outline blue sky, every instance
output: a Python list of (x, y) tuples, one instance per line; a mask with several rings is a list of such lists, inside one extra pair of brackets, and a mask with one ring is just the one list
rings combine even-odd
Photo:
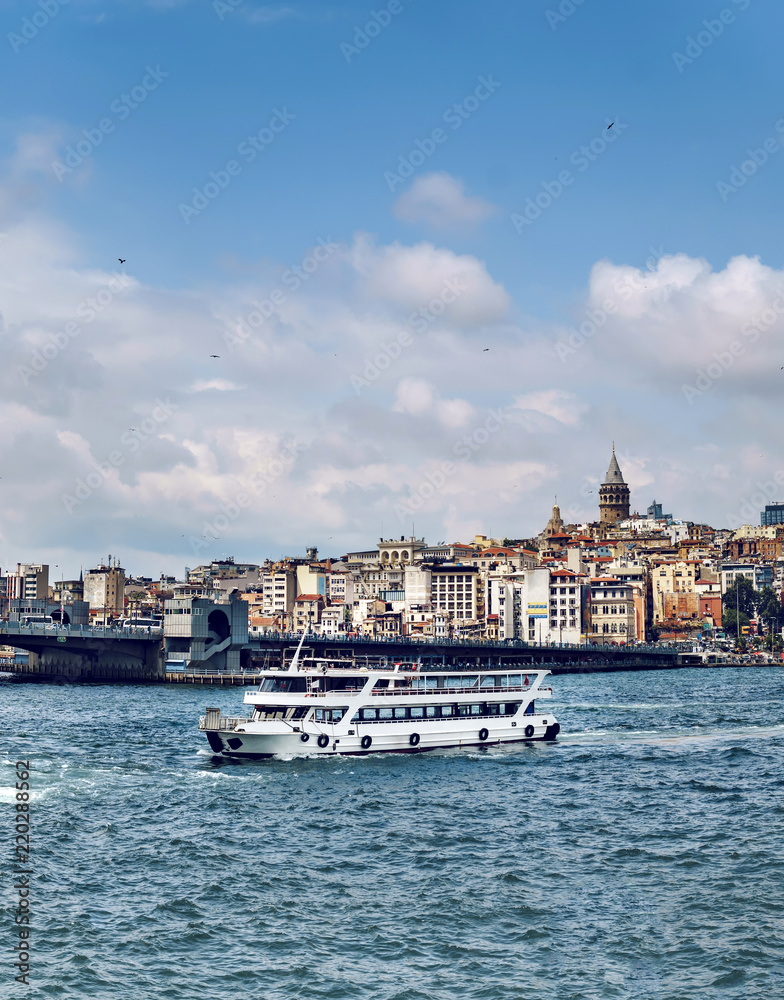
[[(627, 435), (628, 469), (643, 509), (655, 493), (685, 518), (723, 521), (784, 461), (765, 433), (780, 393), (767, 383), (774, 366), (750, 345), (697, 404), (684, 391), (742, 322), (774, 298), (781, 268), (781, 69), (782, 7), (763, 0), (661, 2), (652, 9), (613, 0), (511, 3), (286, 4), (49, 0), (50, 20), (38, 2), (0, 2), (6, 56), (0, 63), (4, 105), (0, 123), (6, 240), (5, 365), (18, 366), (83, 298), (83, 288), (106, 281), (122, 256), (134, 286), (59, 360), (27, 383), (8, 368), (3, 461), (18, 490), (7, 495), (0, 563), (36, 557), (76, 561), (121, 548), (169, 570), (227, 550), (252, 559), (313, 543), (338, 552), (398, 526), (395, 508), (440, 461), (458, 428), (480, 426), (488, 406), (512, 406), (522, 432), (482, 449), (455, 493), (426, 499), (420, 529), (434, 538), (483, 529), (522, 536), (542, 529), (554, 493), (580, 507), (580, 483), (606, 469), (609, 441)], [(235, 488), (228, 483), (143, 484), (179, 464), (204, 471), (195, 455), (204, 444), (217, 477), (240, 475), (250, 449), (235, 442), (254, 426), (273, 443), (306, 439), (311, 457), (279, 511), (265, 495), (203, 551), (182, 551)], [(674, 264), (678, 279), (660, 277), (664, 302), (642, 304), (626, 322), (607, 321), (604, 341), (582, 348), (577, 365), (551, 357), (553, 347), (596, 301), (597, 267), (645, 269), (652, 247)], [(349, 381), (374, 354), (373, 323), (382, 338), (406, 319), (418, 296), (438, 296), (447, 270), (464, 266), (476, 277), (474, 311), (451, 326), (441, 320), (363, 396)], [(284, 270), (302, 261), (321, 238), (341, 248), (276, 319), (277, 338), (226, 354), (225, 327), (279, 285)], [(70, 512), (61, 498), (76, 482), (166, 390), (179, 400), (177, 416), (82, 507)], [(506, 485), (477, 471), (477, 462), (504, 463), (528, 465), (520, 502), (498, 500)], [(572, 182), (520, 233), (511, 221), (566, 169)], [(219, 195), (185, 222), (181, 208), (233, 159), (238, 166)], [(69, 174), (53, 166), (104, 119), (112, 128)], [(50, 485), (40, 485), (20, 443), (35, 427), (50, 461)], [(770, 139), (768, 159), (734, 192), (716, 187)], [(432, 151), (393, 192), (385, 179), (420, 141)], [(238, 150), (272, 120), (287, 123), (251, 163)], [(493, 88), (454, 129), (443, 116), (474, 93), (482, 78)], [(388, 22), (361, 51), (347, 52), (376, 10)], [(132, 88), (147, 88), (137, 107), (119, 110)], [(18, 42), (27, 17), (40, 26), (26, 44)], [(553, 400), (568, 397), (569, 417), (553, 416)], [(749, 269), (725, 270), (738, 256), (751, 258)], [(706, 262), (700, 278), (686, 278), (694, 261)], [(578, 150), (593, 141), (598, 152), (585, 161)], [(695, 452), (706, 457), (695, 486)], [(603, 149), (609, 120), (617, 137)], [(162, 515), (173, 503), (183, 522)], [(440, 127), (444, 141), (426, 141)]]

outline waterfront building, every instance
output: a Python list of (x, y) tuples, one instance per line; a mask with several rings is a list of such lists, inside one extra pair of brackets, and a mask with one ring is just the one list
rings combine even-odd
[(321, 619), (321, 614), (325, 605), (324, 597), (320, 594), (301, 594), (296, 599), (294, 605), (294, 630), (298, 632), (307, 631), (316, 631)]
[[(691, 608), (696, 612), (698, 605), (696, 597), (696, 583), (699, 577), (699, 564), (694, 560), (675, 560), (671, 561), (654, 561), (651, 573), (654, 622), (660, 623), (673, 615), (672, 608), (682, 607), (684, 614), (691, 614)], [(667, 599), (668, 595), (677, 595), (681, 597), (680, 604)], [(690, 601), (682, 599), (685, 594), (693, 595), (694, 600)]]
[(760, 525), (765, 526), (780, 524), (784, 524), (784, 503), (780, 502), (774, 502), (774, 503), (766, 505), (764, 510), (760, 514)]
[(615, 577), (594, 578), (590, 582), (590, 606), (591, 636), (596, 642), (629, 642), (637, 639), (637, 629), (632, 586)]
[(100, 621), (123, 614), (125, 606), (125, 572), (118, 562), (109, 556), (107, 563), (102, 564), (84, 574), (84, 599), (89, 605), (93, 617)]
[(214, 585), (219, 581), (231, 581), (232, 585), (222, 589), (250, 589), (257, 581), (258, 565), (235, 563), (234, 557), (229, 556), (192, 569), (186, 568), (186, 583)]
[(337, 637), (347, 634), (351, 629), (350, 618), (347, 614), (347, 608), (341, 603), (336, 603), (321, 610), (320, 629), (321, 634), (331, 637)]
[(446, 612), (452, 621), (476, 620), (478, 612), (479, 570), (474, 566), (456, 564), (450, 565), (434, 564), (431, 568), (431, 603), (434, 610)]
[(5, 595), (8, 599), (41, 600), (47, 600), (49, 596), (49, 566), (44, 564), (17, 564), (16, 573), (7, 575), (5, 587)]

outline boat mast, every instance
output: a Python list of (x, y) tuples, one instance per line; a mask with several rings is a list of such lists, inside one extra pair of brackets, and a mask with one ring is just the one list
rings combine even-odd
[(307, 632), (303, 630), (303, 634), (294, 656), (287, 672), (296, 672), (298, 668), (298, 664), (300, 655), (300, 652), (306, 638)]

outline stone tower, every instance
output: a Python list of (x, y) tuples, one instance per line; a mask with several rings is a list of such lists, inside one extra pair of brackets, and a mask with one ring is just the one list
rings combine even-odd
[(563, 533), (564, 528), (564, 524), (561, 517), (559, 507), (556, 502), (552, 509), (552, 515), (544, 531), (544, 537), (548, 538), (555, 534)]
[(616, 458), (614, 446), (611, 459), (605, 479), (599, 490), (600, 525), (607, 526), (614, 524), (629, 517), (630, 505), (630, 490), (625, 482)]

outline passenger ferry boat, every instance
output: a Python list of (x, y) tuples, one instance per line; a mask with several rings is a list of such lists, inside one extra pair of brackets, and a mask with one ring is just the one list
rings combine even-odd
[(382, 752), (416, 752), (438, 748), (471, 747), (518, 742), (554, 740), (561, 728), (552, 714), (536, 710), (535, 701), (552, 697), (552, 688), (541, 686), (549, 670), (526, 670), (518, 666), (484, 666), (480, 669), (429, 667), (420, 663), (358, 664), (358, 660), (334, 660), (301, 656), (302, 641), (289, 667), (264, 670), (258, 691), (245, 693), (244, 701), (253, 713), (244, 717), (223, 717), (219, 709), (209, 707), (199, 721), (199, 730), (205, 733), (213, 752), (227, 757), (255, 759), (274, 756), (355, 755)]

